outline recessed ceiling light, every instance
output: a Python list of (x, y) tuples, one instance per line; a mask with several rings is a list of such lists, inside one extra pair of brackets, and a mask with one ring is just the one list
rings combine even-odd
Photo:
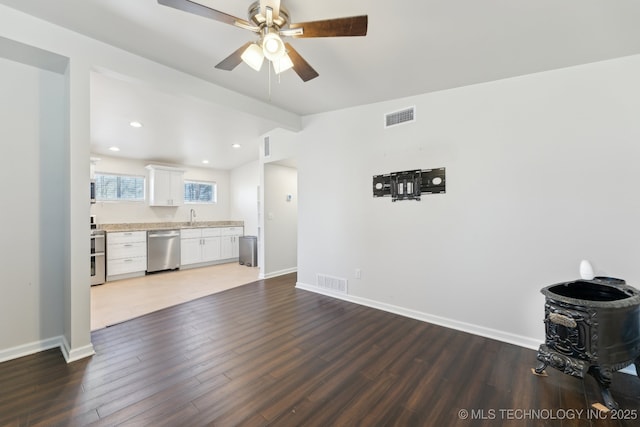
[(142, 123), (141, 123), (137, 121), (132, 121), (131, 123), (130, 121), (130, 126), (136, 128), (140, 128), (142, 127)]
[(119, 147), (113, 146), (108, 149), (111, 151), (117, 152), (121, 150), (118, 148)]
[(209, 161), (205, 159), (206, 160), (202, 160), (202, 163), (205, 164), (209, 164)]
[(235, 144), (232, 144), (232, 147), (236, 149), (241, 148), (241, 145), (237, 143), (233, 143)]

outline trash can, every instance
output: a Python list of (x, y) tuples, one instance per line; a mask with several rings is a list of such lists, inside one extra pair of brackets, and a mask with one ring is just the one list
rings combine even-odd
[(257, 236), (240, 236), (239, 241), (239, 264), (244, 265), (251, 267), (255, 267), (257, 264)]

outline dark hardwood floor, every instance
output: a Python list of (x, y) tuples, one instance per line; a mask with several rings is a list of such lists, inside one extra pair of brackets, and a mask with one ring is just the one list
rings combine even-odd
[(67, 365), (57, 349), (0, 364), (0, 425), (19, 426), (125, 425), (130, 426), (219, 426), (387, 426), (471, 426), (488, 425), (611, 426), (640, 424), (640, 379), (616, 372), (611, 389), (622, 410), (616, 415), (625, 419), (612, 421), (613, 414), (601, 414), (590, 407), (600, 399), (596, 383), (589, 377), (584, 382), (548, 368), (548, 377), (533, 376), (534, 351), (337, 300), (295, 288), (295, 274), (257, 282), (163, 310), (92, 333), (96, 356)]

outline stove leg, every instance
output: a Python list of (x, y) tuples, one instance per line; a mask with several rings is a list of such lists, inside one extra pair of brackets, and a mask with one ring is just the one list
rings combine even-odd
[(541, 374), (543, 373), (545, 369), (548, 365), (548, 363), (547, 363), (539, 361), (538, 362), (534, 370), (535, 370), (535, 373), (540, 375)]
[(611, 383), (612, 377), (612, 373), (610, 369), (604, 368), (597, 366), (591, 366), (587, 372), (592, 375), (598, 383), (601, 393), (603, 399), (606, 407), (610, 409), (618, 409), (618, 405), (613, 398), (609, 389)]

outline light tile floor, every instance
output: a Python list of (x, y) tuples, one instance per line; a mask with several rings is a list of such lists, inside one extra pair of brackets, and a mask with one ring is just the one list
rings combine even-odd
[(102, 285), (91, 287), (91, 330), (96, 330), (155, 311), (258, 280), (259, 269), (255, 267), (249, 267), (234, 263), (228, 263), (213, 266), (177, 271), (156, 273), (142, 277), (108, 282)]

